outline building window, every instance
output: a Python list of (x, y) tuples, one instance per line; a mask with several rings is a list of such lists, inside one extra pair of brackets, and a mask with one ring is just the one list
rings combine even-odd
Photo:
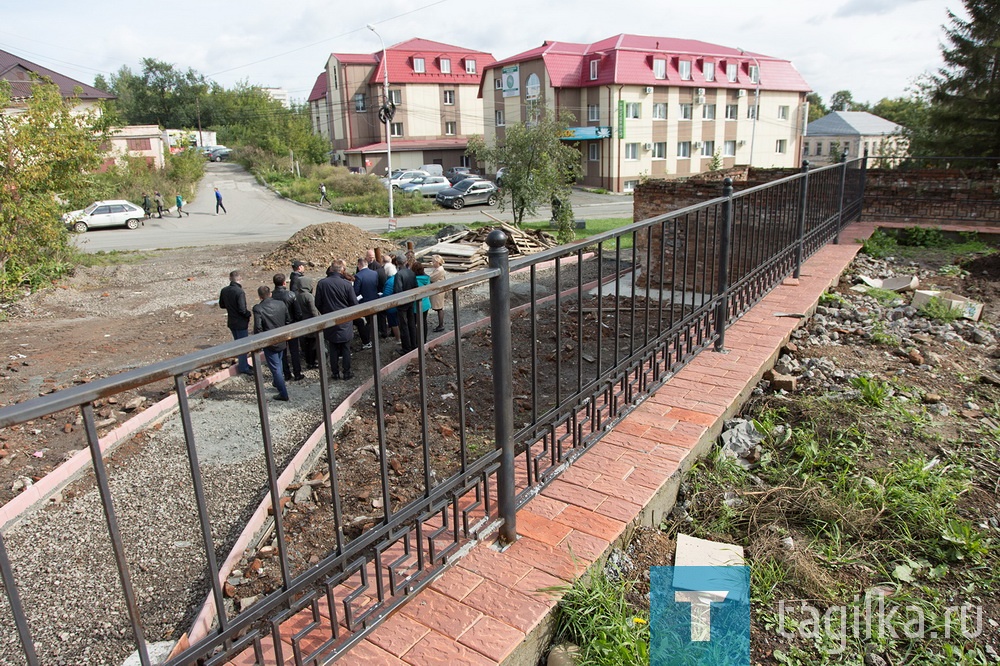
[(691, 141), (683, 141), (677, 143), (677, 158), (690, 158), (691, 152)]
[(590, 76), (590, 80), (596, 80), (598, 77), (598, 66), (599, 60), (593, 60), (589, 62)]
[(468, 156), (463, 154), (460, 158), (460, 166), (471, 168), (472, 166), (472, 159)]
[(401, 105), (401, 90), (389, 90), (389, 99), (393, 105)]
[(126, 141), (128, 150), (135, 151), (151, 150), (151, 142), (150, 138), (128, 138)]
[(599, 145), (595, 142), (591, 142), (588, 149), (590, 161), (599, 161)]
[(715, 64), (711, 62), (705, 62), (703, 65), (703, 70), (704, 78), (706, 82), (713, 82), (715, 79)]
[(440, 62), (440, 68), (442, 73), (447, 74), (451, 74), (451, 62), (449, 58), (442, 58)]
[(680, 119), (687, 120), (691, 120), (692, 118), (693, 105), (689, 103), (680, 103)]
[(787, 152), (787, 139), (778, 139), (776, 142), (776, 153), (783, 154)]
[(809, 154), (809, 144), (805, 142), (803, 149), (803, 156), (808, 158)]
[(504, 110), (495, 110), (495, 122), (496, 126), (505, 126)]
[(788, 120), (789, 114), (789, 106), (785, 105), (778, 107), (778, 118), (781, 120)]
[(727, 74), (727, 80), (730, 82), (736, 82), (737, 78), (738, 68), (736, 64), (727, 64), (726, 70)]
[(724, 142), (723, 151), (723, 157), (735, 157), (736, 153), (736, 140), (728, 140)]
[(444, 90), (443, 93), (443, 103), (446, 105), (455, 105), (455, 90)]
[(600, 116), (599, 113), (599, 105), (588, 105), (588, 121), (599, 121)]
[(667, 119), (667, 103), (654, 103), (652, 110), (652, 119)]
[(703, 141), (701, 148), (701, 156), (706, 157), (710, 157), (714, 156), (715, 150), (715, 141)]
[(691, 80), (691, 61), (687, 60), (680, 60), (679, 63), (679, 72), (681, 80)]
[(494, 80), (494, 89), (497, 90), (502, 90), (502, 80), (498, 78)]
[(815, 148), (815, 155), (817, 156), (821, 156), (822, 154), (822, 142), (817, 142)]
[(666, 159), (667, 146), (667, 142), (657, 142), (653, 144), (652, 153), (652, 158), (657, 159)]
[(759, 82), (759, 67), (756, 65), (749, 65), (749, 77), (751, 82), (755, 84)]
[(636, 102), (628, 102), (625, 106), (625, 114), (626, 118), (633, 119), (639, 119), (641, 116), (641, 104)]
[(757, 110), (755, 105), (752, 104), (748, 106), (747, 118), (750, 120), (756, 119), (756, 112)]
[(626, 143), (624, 153), (624, 159), (632, 161), (638, 160), (639, 143)]
[(366, 98), (365, 94), (361, 93), (354, 94), (354, 106), (356, 112), (362, 112), (366, 111)]
[(403, 123), (391, 123), (390, 128), (392, 138), (393, 137), (403, 137)]
[(738, 104), (726, 104), (725, 115), (726, 120), (738, 120)]
[(425, 62), (424, 58), (419, 58), (415, 57), (413, 60), (413, 68), (416, 73), (425, 73)]
[(445, 121), (445, 135), (451, 136), (456, 134), (456, 121)]
[(476, 74), (477, 68), (475, 59), (466, 59), (465, 64), (466, 74)]
[(653, 68), (654, 78), (662, 80), (666, 78), (666, 59), (653, 59)]
[(708, 120), (716, 120), (716, 104), (707, 104), (703, 106), (703, 119)]
[(635, 188), (639, 185), (639, 180), (624, 180), (623, 191), (626, 192), (633, 192)]

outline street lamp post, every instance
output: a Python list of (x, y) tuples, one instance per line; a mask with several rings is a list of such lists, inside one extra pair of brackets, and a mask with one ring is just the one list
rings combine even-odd
[(754, 118), (753, 118), (751, 139), (749, 163), (748, 167), (752, 167), (752, 162), (754, 150), (756, 126), (759, 115), (760, 78), (761, 72), (759, 62), (756, 57), (748, 53), (742, 49), (738, 49), (743, 56), (748, 56), (754, 61), (756, 69)]
[(381, 35), (377, 32), (372, 24), (367, 24), (367, 28), (373, 32), (379, 39), (382, 52), (382, 64), (384, 71), (384, 104), (380, 112), (383, 117), (385, 128), (387, 148), (386, 152), (387, 156), (388, 179), (389, 222), (388, 226), (390, 231), (395, 229), (393, 185), (391, 181), (392, 173), (391, 150), (391, 126), (392, 115), (389, 111), (390, 107), (388, 67), (385, 45)]

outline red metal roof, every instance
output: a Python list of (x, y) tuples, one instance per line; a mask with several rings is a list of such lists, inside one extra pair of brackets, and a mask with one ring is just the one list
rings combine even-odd
[[(488, 53), (418, 38), (414, 38), (386, 48), (390, 84), (415, 83), (449, 83), (478, 85), (483, 71), (495, 63), (495, 58)], [(369, 81), (374, 84), (381, 83), (384, 79), (382, 51), (371, 54), (332, 54), (344, 64), (377, 64)], [(414, 70), (414, 58), (424, 58), (424, 73), (419, 73)], [(466, 73), (466, 59), (474, 60), (476, 64), (475, 74)], [(450, 59), (451, 73), (441, 72), (441, 59)]]
[(12, 82), (12, 95), (19, 97), (30, 97), (30, 85), (25, 85), (24, 80), (20, 78), (24, 71), (49, 78), (58, 86), (63, 97), (74, 97), (76, 87), (82, 88), (79, 96), (80, 100), (115, 99), (114, 95), (66, 76), (0, 49), (0, 79), (4, 79)]
[[(494, 63), (494, 67), (542, 59), (554, 87), (586, 87), (616, 84), (649, 85), (669, 85), (683, 87), (743, 88), (755, 87), (749, 76), (749, 66), (759, 62), (761, 89), (769, 90), (807, 92), (811, 89), (790, 61), (702, 41), (637, 35), (619, 34), (588, 45), (564, 42), (546, 42), (541, 46)], [(653, 58), (666, 60), (666, 80), (654, 78)], [(679, 70), (681, 60), (691, 60), (691, 79), (682, 81)], [(715, 62), (715, 81), (706, 81), (703, 72), (704, 62)], [(726, 65), (732, 62), (738, 65), (737, 81), (731, 83), (726, 77)], [(598, 59), (598, 79), (590, 80), (590, 61)]]
[[(448, 149), (465, 149), (468, 144), (468, 138), (457, 138), (425, 140), (416, 140), (398, 139), (392, 141), (391, 148), (393, 152), (399, 151), (401, 152), (423, 150)], [(386, 142), (380, 142), (347, 149), (345, 153), (353, 154), (386, 152)]]
[(327, 76), (325, 71), (318, 75), (316, 80), (310, 93), (307, 101), (310, 102), (322, 99), (325, 99), (327, 92)]

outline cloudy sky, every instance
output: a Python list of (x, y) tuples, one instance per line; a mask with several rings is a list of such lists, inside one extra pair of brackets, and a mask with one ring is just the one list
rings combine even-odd
[(282, 4), (271, 0), (176, 0), (170, 2), (91, 0), (37, 0), (7, 4), (0, 28), (0, 48), (90, 84), (98, 73), (110, 74), (125, 65), (139, 72), (141, 58), (151, 57), (197, 71), (226, 86), (241, 81), (287, 89), (295, 100), (304, 100), (330, 52), (371, 53), (380, 49), (378, 38), (364, 26), (373, 23), (387, 46), (417, 37), (489, 52), (500, 60), (550, 40), (588, 43), (619, 33), (697, 39), (791, 60), (813, 89), (827, 100), (835, 90), (850, 89), (857, 101), (902, 96), (917, 76), (941, 66), (940, 47), (948, 8), (961, 13), (960, 0), (753, 0), (707, 0), (680, 2), (669, 0), (633, 0), (629, 2), (507, 0), (496, 4), (454, 0), (383, 0), (379, 2), (294, 0)]

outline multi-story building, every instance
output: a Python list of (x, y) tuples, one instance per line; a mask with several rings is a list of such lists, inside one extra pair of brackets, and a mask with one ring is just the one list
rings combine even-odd
[(643, 178), (672, 178), (745, 163), (760, 167), (793, 167), (799, 164), (805, 120), (805, 95), (811, 90), (789, 61), (699, 41), (622, 34), (591, 44), (552, 42), (484, 67), (482, 87), (486, 143), (502, 137), (506, 123), (529, 121), (545, 107), (558, 115), (568, 111), (575, 118), (566, 140), (578, 142), (583, 168), (583, 184), (618, 192), (629, 191)]
[(831, 113), (808, 124), (802, 155), (812, 163), (823, 164), (832, 162), (844, 155), (853, 158), (868, 153), (870, 157), (880, 159), (879, 164), (908, 156), (908, 141), (905, 135), (905, 128), (893, 122), (870, 113), (841, 111)]
[(467, 165), (465, 153), (469, 136), (483, 134), (483, 103), (479, 96), (479, 86), (483, 70), (496, 61), (490, 54), (422, 39), (413, 39), (385, 49), (385, 63), (382, 50), (372, 54), (331, 54), (310, 95), (309, 102), (314, 131), (331, 140), (331, 162), (382, 175), (387, 165), (386, 128), (378, 113), (384, 101), (384, 79), (388, 68), (389, 97), (396, 110), (389, 127), (393, 168), (413, 168), (425, 164), (440, 164), (445, 167)]

